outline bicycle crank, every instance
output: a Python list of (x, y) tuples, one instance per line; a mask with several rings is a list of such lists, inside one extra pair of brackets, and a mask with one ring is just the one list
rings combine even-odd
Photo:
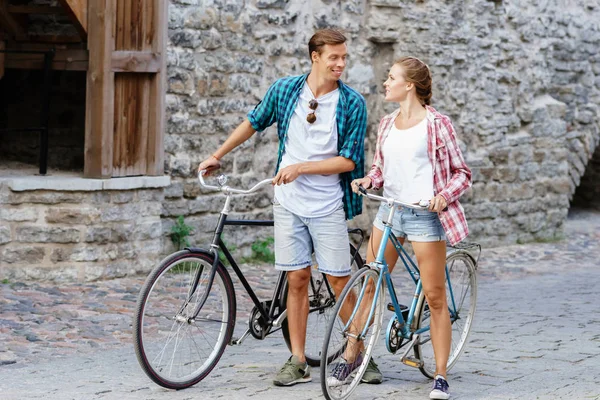
[[(263, 340), (271, 330), (271, 326), (265, 319), (260, 312), (256, 306), (254, 306), (250, 314), (249, 321), (249, 330), (252, 336), (259, 340)], [(267, 301), (260, 302), (262, 309), (268, 312), (270, 309), (272, 302), (271, 300)]]

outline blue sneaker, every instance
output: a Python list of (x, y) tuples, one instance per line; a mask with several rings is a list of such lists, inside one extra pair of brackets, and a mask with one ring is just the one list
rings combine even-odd
[(430, 399), (434, 399), (445, 400), (449, 399), (450, 396), (449, 391), (449, 385), (445, 378), (440, 375), (436, 375), (434, 382), (433, 388), (430, 394)]
[(353, 374), (363, 362), (363, 357), (361, 352), (356, 359), (356, 360), (350, 363), (343, 359), (338, 363), (334, 367), (331, 376), (327, 378), (327, 382), (328, 386), (332, 387), (344, 385), (348, 379), (349, 376), (350, 378)]

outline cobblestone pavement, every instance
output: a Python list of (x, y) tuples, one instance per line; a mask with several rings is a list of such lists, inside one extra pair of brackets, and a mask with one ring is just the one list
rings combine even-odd
[[(242, 346), (228, 347), (218, 366), (204, 381), (189, 389), (178, 392), (162, 389), (151, 382), (137, 364), (131, 341), (131, 320), (136, 299), (144, 277), (81, 284), (29, 283), (12, 282), (0, 284), (0, 399), (239, 399), (253, 397), (264, 399), (304, 399), (321, 398), (318, 369), (313, 369), (313, 382), (289, 388), (276, 388), (271, 385), (272, 378), (289, 353), (279, 332), (261, 342), (249, 337)], [(454, 399), (600, 399), (600, 388), (596, 379), (600, 374), (600, 308), (597, 290), (600, 274), (600, 213), (578, 212), (571, 214), (566, 227), (567, 240), (555, 243), (532, 243), (484, 250), (480, 261), (477, 315), (467, 349), (449, 376)], [(430, 383), (418, 370), (400, 364), (397, 356), (386, 353), (383, 339), (375, 352), (379, 364), (386, 377), (383, 384), (375, 386), (361, 385), (353, 397), (357, 399), (426, 399)], [(260, 298), (268, 298), (276, 275), (268, 266), (246, 266), (247, 273)], [(237, 336), (244, 330), (250, 301), (238, 300)], [(398, 273), (394, 280), (400, 284), (406, 276)]]

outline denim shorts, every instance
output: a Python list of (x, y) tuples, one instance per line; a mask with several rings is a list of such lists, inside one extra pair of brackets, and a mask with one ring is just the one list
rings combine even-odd
[(314, 250), (317, 267), (320, 272), (335, 276), (348, 276), (351, 272), (351, 262), (349, 242), (345, 213), (343, 207), (326, 216), (314, 218), (301, 217), (287, 210), (278, 203), (273, 203), (274, 223), (274, 234), (275, 266), (277, 270), (290, 271), (299, 270), (313, 265), (312, 256)]
[[(411, 242), (432, 242), (443, 241), (446, 239), (444, 231), (437, 213), (426, 210), (418, 210), (407, 208), (397, 207), (393, 220), (392, 231), (397, 238), (405, 238)], [(383, 221), (387, 220), (389, 214), (390, 208), (387, 204), (381, 204), (373, 224), (377, 228), (383, 231), (384, 229)]]

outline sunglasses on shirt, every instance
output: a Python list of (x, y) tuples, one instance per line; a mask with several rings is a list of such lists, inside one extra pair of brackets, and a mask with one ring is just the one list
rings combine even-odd
[(318, 106), (318, 103), (316, 99), (314, 99), (309, 102), (309, 107), (312, 111), (308, 114), (306, 119), (308, 123), (313, 124), (316, 120), (317, 117), (316, 116), (315, 112)]

